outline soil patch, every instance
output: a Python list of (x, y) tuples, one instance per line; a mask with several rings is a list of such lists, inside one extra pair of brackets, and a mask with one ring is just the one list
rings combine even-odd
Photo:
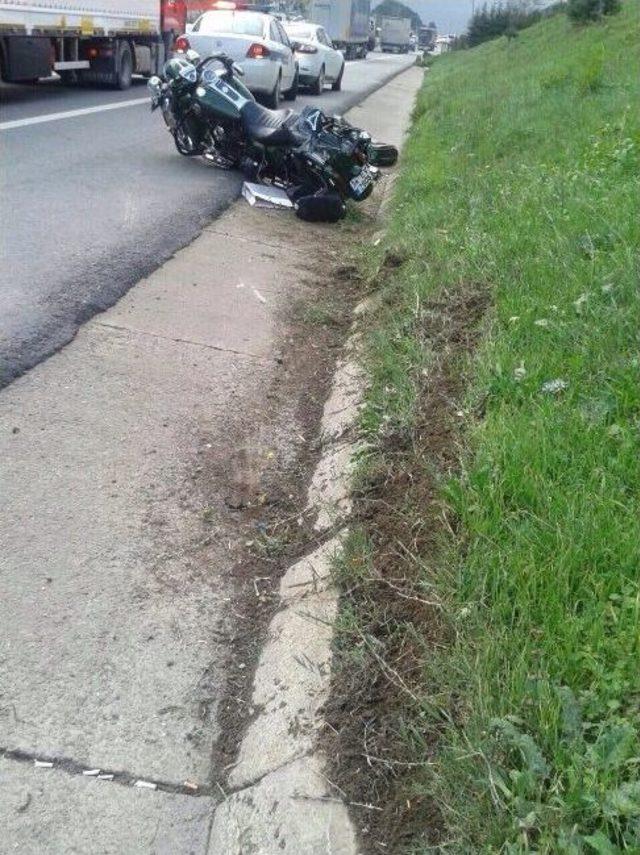
[[(458, 405), (464, 389), (463, 367), (476, 343), (488, 299), (486, 287), (469, 284), (441, 293), (426, 305), (412, 332), (433, 356), (433, 366), (423, 378), (414, 426), (411, 434), (387, 436), (360, 483), (355, 506), (361, 533), (348, 549), (338, 573), (343, 589), (334, 678), (326, 714), (328, 727), (324, 746), (332, 762), (331, 780), (345, 793), (361, 836), (363, 851), (370, 853), (399, 852), (416, 838), (428, 844), (438, 840), (442, 825), (437, 806), (411, 788), (417, 772), (426, 771), (432, 757), (424, 755), (425, 718), (420, 696), (424, 696), (423, 662), (433, 647), (448, 644), (450, 631), (437, 598), (426, 582), (437, 573), (443, 537), (451, 522), (438, 495), (442, 477), (456, 470), (460, 439)], [(413, 751), (411, 733), (420, 733), (421, 752)], [(435, 750), (438, 733), (434, 731), (426, 742)]]

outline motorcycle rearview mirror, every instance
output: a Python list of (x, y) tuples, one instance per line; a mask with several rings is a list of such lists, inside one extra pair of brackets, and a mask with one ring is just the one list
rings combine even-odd
[(234, 62), (232, 66), (233, 70), (233, 71), (237, 76), (242, 77), (246, 74), (243, 68), (238, 64)]
[(301, 47), (301, 43), (297, 41), (291, 41), (290, 43), (291, 49), (294, 53), (299, 51)]

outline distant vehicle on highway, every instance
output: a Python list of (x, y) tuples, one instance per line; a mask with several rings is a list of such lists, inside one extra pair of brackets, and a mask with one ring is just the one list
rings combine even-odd
[(124, 89), (129, 88), (134, 72), (149, 76), (161, 70), (174, 37), (185, 29), (186, 0), (41, 0), (37, 4), (0, 0), (0, 78), (6, 82), (34, 83), (57, 72), (65, 83), (101, 83)]
[(330, 83), (333, 91), (340, 91), (345, 67), (345, 60), (341, 52), (336, 50), (330, 38), (322, 26), (308, 22), (294, 22), (290, 21), (283, 24), (289, 36), (298, 46), (296, 52), (299, 68), (299, 79), (300, 85), (309, 86), (313, 94), (322, 94), (326, 83)]
[(389, 52), (408, 53), (411, 45), (411, 22), (410, 18), (404, 17), (382, 17), (380, 23), (381, 34), (380, 38), (381, 48), (382, 52)]
[(455, 35), (447, 35), (436, 38), (431, 52), (437, 55), (448, 52), (450, 50), (455, 39)]
[(294, 54), (294, 48), (281, 22), (269, 14), (232, 8), (233, 4), (225, 3), (200, 15), (187, 32), (176, 39), (175, 51), (182, 54), (192, 48), (203, 58), (216, 53), (224, 53), (237, 63), (244, 71), (243, 83), (255, 95), (259, 96), (269, 108), (278, 109), (282, 99), (295, 100), (299, 82), (297, 60)]
[(349, 60), (366, 57), (369, 48), (371, 5), (370, 0), (310, 0), (307, 10), (308, 19), (324, 27), (336, 48), (344, 53), (345, 58)]
[(434, 27), (420, 26), (418, 34), (418, 45), (420, 49), (431, 50), (434, 46), (437, 35), (437, 31)]

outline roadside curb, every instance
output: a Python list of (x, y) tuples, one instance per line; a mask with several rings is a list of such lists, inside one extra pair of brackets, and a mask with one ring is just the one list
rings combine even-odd
[[(351, 481), (358, 454), (364, 449), (356, 428), (366, 389), (366, 375), (359, 361), (361, 317), (367, 313), (367, 303), (356, 307), (352, 329), (336, 368), (329, 397), (324, 406), (320, 434), (322, 452), (307, 492), (307, 511), (315, 515), (314, 529), (321, 544), (287, 569), (280, 583), (280, 608), (269, 624), (266, 643), (261, 653), (252, 688), (252, 706), (260, 711), (245, 731), (236, 762), (228, 777), (228, 796), (215, 810), (209, 842), (209, 855), (244, 855), (248, 853), (298, 855), (302, 853), (358, 855), (357, 835), (341, 790), (324, 775), (325, 759), (316, 742), (325, 725), (321, 709), (328, 698), (331, 682), (333, 626), (338, 613), (339, 593), (330, 582), (333, 563), (340, 554), (352, 508)], [(405, 94), (397, 143), (401, 143), (422, 77), (415, 67), (405, 71), (409, 95)], [(377, 218), (381, 220), (393, 181), (392, 177), (381, 189)]]
[(355, 95), (347, 101), (342, 111), (344, 114), (359, 106), (382, 88), (386, 87), (400, 76), (415, 68), (419, 67), (417, 56), (415, 63), (395, 70), (389, 74), (389, 76), (383, 79), (382, 83), (379, 82), (371, 86)]

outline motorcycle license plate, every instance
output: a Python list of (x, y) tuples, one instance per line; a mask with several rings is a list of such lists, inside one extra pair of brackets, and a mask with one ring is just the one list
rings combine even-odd
[(369, 166), (365, 165), (359, 175), (354, 178), (350, 181), (350, 185), (353, 191), (357, 194), (363, 193), (373, 182), (374, 178)]

